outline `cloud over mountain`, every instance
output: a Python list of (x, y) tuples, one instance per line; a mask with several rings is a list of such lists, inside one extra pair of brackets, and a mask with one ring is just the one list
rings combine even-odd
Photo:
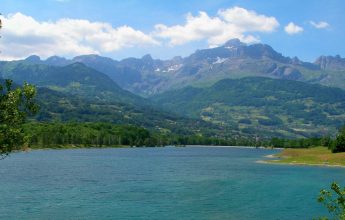
[(247, 43), (250, 43), (259, 41), (258, 37), (254, 35), (257, 32), (271, 32), (275, 30), (279, 27), (279, 23), (276, 18), (258, 14), (254, 11), (252, 11), (239, 7), (234, 7), (232, 8), (224, 9), (218, 11), (217, 16), (213, 17), (209, 16), (206, 12), (199, 12), (199, 14), (195, 16), (189, 13), (186, 17), (186, 22), (182, 25), (167, 26), (163, 24), (159, 24), (155, 26), (155, 36), (166, 39), (168, 39), (171, 46), (184, 44), (196, 40), (207, 40), (209, 45), (220, 45), (227, 41), (228, 39), (237, 38)]
[(61, 55), (73, 55), (108, 52), (115, 51), (125, 48), (137, 46), (154, 45), (160, 44), (153, 37), (140, 31), (128, 26), (112, 27), (109, 23), (95, 22), (91, 22), (87, 20), (79, 19), (62, 19), (55, 21), (46, 21), (42, 22), (36, 20), (32, 17), (19, 13), (15, 13), (1, 18), (3, 21), (2, 39), (0, 42), (1, 58), (6, 59), (21, 58), (31, 54), (37, 54), (43, 57), (51, 56), (56, 54)]
[(275, 31), (279, 27), (279, 23), (276, 18), (260, 14), (254, 11), (239, 7), (233, 7), (231, 8), (219, 10), (216, 15), (212, 17), (205, 12), (200, 12), (195, 16), (190, 13), (187, 15), (185, 23), (172, 26), (168, 26), (164, 24), (158, 24), (153, 27), (153, 30), (146, 33), (126, 25), (114, 27), (109, 23), (101, 22), (95, 22), (84, 19), (76, 19), (62, 18), (56, 21), (39, 21), (32, 17), (19, 12), (1, 17), (3, 21), (4, 25), (2, 32), (3, 39), (0, 42), (0, 58), (3, 60), (20, 59), (32, 54), (36, 54), (42, 57), (48, 57), (53, 55), (70, 56), (85, 54), (98, 54), (114, 52), (127, 48), (134, 47), (143, 47), (160, 45), (167, 40), (170, 46), (181, 45), (194, 41), (205, 40), (210, 47), (218, 46), (233, 38), (237, 38), (247, 43), (259, 42), (258, 33), (266, 33)]

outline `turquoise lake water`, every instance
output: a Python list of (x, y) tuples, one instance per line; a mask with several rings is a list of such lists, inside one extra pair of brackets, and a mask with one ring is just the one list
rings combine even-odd
[(40, 150), (27, 153), (16, 153), (5, 159), (0, 161), (0, 219), (176, 219), (181, 220), (200, 219), (308, 219), (328, 213), (316, 200), (320, 189), (328, 187), (333, 180), (345, 185), (345, 169), (304, 166), (274, 165), (254, 163), (265, 155), (275, 153), (277, 150), (209, 147), (195, 147), (175, 148), (139, 148), (56, 150)]

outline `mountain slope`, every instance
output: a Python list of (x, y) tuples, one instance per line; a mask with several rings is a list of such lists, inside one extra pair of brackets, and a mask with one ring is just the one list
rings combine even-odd
[(0, 77), (5, 78), (9, 78), (20, 84), (26, 82), (34, 84), (40, 87), (46, 87), (57, 91), (64, 92), (74, 95), (79, 95), (87, 98), (99, 100), (105, 100), (143, 104), (148, 101), (127, 91), (121, 88), (105, 74), (88, 67), (80, 63), (73, 63), (66, 66), (51, 66), (43, 64), (36, 64), (31, 62), (21, 62), (15, 61), (13, 62), (0, 62)]
[[(104, 122), (118, 124), (130, 124), (144, 127), (163, 134), (196, 135), (200, 135), (210, 137), (214, 136), (221, 137), (227, 137), (232, 134), (231, 130), (222, 128), (216, 125), (200, 120), (191, 119), (169, 112), (162, 110), (158, 107), (151, 105), (149, 100), (141, 98), (122, 90), (118, 86), (114, 88), (114, 83), (110, 79), (106, 78), (106, 83), (102, 83), (102, 77), (98, 77), (98, 73), (79, 64), (73, 64), (62, 69), (74, 67), (72, 72), (67, 70), (67, 76), (59, 67), (56, 73), (63, 74), (56, 76), (54, 71), (48, 67), (41, 64), (32, 66), (31, 64), (25, 66), (24, 70), (28, 68), (31, 71), (20, 71), (16, 68), (12, 75), (16, 82), (26, 81), (39, 83), (38, 84), (36, 100), (40, 108), (38, 114), (30, 120), (47, 121), (61, 121), (66, 122), (70, 121), (79, 122)], [(112, 93), (104, 94), (112, 96), (112, 98), (101, 98), (102, 92), (95, 93), (99, 89), (104, 89), (101, 91), (111, 91)], [(69, 85), (76, 80), (82, 84), (75, 88), (69, 88)], [(99, 80), (97, 84), (89, 82), (89, 79), (84, 79), (84, 74), (92, 80)], [(86, 90), (93, 87), (97, 89), (94, 94)], [(75, 72), (75, 65), (83, 69), (82, 72)], [(33, 68), (43, 69), (43, 72), (37, 71)], [(0, 77), (0, 84), (4, 84), (4, 80)], [(49, 85), (50, 88), (42, 87), (42, 85)], [(15, 82), (14, 87), (19, 86)], [(25, 77), (21, 78), (24, 73)]]
[(141, 73), (136, 70), (130, 67), (126, 66), (121, 66), (118, 61), (113, 60), (109, 58), (103, 57), (96, 55), (82, 55), (84, 56), (80, 56), (73, 58), (72, 62), (80, 62), (86, 65), (87, 66), (97, 70), (97, 71), (102, 72), (108, 75), (112, 80), (118, 84), (123, 88), (125, 88), (132, 84), (136, 83), (141, 81)]
[(72, 96), (46, 88), (38, 88), (38, 91), (36, 99), (40, 107), (40, 110), (34, 119), (40, 121), (64, 121), (87, 122), (105, 122), (117, 124), (128, 124), (141, 126), (155, 131), (168, 134), (191, 135), (198, 134), (208, 136), (223, 136), (228, 135), (230, 131), (225, 132), (218, 127), (209, 123), (200, 120), (190, 119), (147, 106), (141, 106), (125, 103), (102, 101), (84, 99), (78, 96)]
[(166, 108), (187, 116), (198, 118), (220, 125), (225, 125), (235, 127), (243, 133), (250, 133), (254, 134), (259, 133), (263, 136), (268, 137), (276, 136), (287, 137), (301, 137), (325, 134), (335, 132), (336, 128), (345, 123), (345, 91), (340, 89), (327, 87), (289, 80), (281, 80), (258, 77), (249, 77), (240, 79), (228, 79), (222, 80), (210, 87), (202, 88), (197, 88), (189, 87), (182, 89), (168, 92), (152, 97), (152, 100), (162, 105)]

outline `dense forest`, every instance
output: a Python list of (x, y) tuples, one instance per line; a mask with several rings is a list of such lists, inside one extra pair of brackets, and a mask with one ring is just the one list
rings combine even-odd
[(244, 146), (256, 146), (267, 145), (269, 142), (260, 141), (255, 139), (247, 138), (226, 139), (211, 137), (206, 137), (199, 135), (183, 135), (171, 134), (167, 135), (162, 133), (152, 132), (144, 128), (132, 125), (117, 125), (109, 123), (89, 122), (67, 122), (69, 123), (54, 122), (46, 123), (32, 122), (24, 125), (24, 131), (28, 136), (30, 141), (28, 146), (31, 148), (61, 148), (70, 146), (83, 147), (134, 146), (138, 147), (145, 146), (150, 147), (172, 145), (221, 145)]
[(256, 138), (250, 138), (246, 137), (240, 138), (226, 138), (206, 137), (199, 135), (184, 135), (170, 134), (168, 135), (157, 132), (153, 132), (141, 127), (130, 125), (117, 125), (109, 123), (85, 122), (71, 122), (67, 123), (55, 122), (46, 123), (32, 122), (24, 125), (24, 131), (28, 136), (29, 140), (28, 147), (33, 148), (58, 148), (81, 147), (121, 147), (125, 146), (138, 147), (151, 147), (173, 145), (179, 146), (192, 145), (230, 146), (274, 147), (277, 148), (306, 148), (320, 146), (324, 146), (336, 151), (337, 145), (342, 146), (341, 142), (344, 134), (344, 129), (342, 129), (336, 139), (329, 137), (294, 139), (283, 139), (275, 138), (263, 140)]

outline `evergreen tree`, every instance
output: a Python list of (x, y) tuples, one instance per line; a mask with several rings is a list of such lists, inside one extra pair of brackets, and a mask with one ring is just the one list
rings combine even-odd
[(345, 152), (345, 126), (344, 126), (340, 129), (335, 141), (335, 146), (333, 150), (333, 152)]

